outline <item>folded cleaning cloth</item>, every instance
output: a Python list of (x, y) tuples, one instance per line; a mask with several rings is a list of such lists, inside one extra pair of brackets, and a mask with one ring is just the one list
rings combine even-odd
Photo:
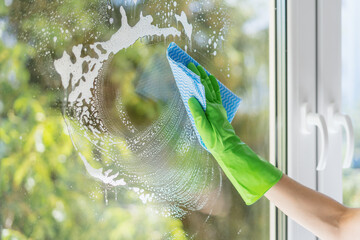
[[(205, 91), (203, 85), (201, 84), (200, 77), (187, 68), (188, 65), (191, 61), (196, 66), (200, 64), (197, 62), (173, 42), (169, 44), (167, 51), (167, 57), (183, 102), (186, 110), (189, 117), (194, 130), (201, 145), (207, 150), (195, 126), (193, 118), (188, 105), (188, 98), (194, 97), (198, 100), (204, 110), (206, 109), (206, 104)], [(218, 80), (222, 102), (223, 105), (227, 113), (227, 118), (230, 123), (232, 121), (238, 108), (240, 104), (241, 99), (233, 93)], [(208, 71), (205, 69), (206, 73), (210, 75)]]

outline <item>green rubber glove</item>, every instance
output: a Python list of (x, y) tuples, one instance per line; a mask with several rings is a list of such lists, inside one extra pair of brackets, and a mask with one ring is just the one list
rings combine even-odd
[(218, 83), (214, 76), (208, 76), (204, 70), (200, 65), (196, 67), (192, 62), (187, 67), (199, 76), (205, 89), (206, 103), (206, 111), (204, 112), (199, 102), (193, 97), (189, 99), (188, 104), (195, 122), (195, 125), (205, 145), (217, 161), (226, 175), (237, 190), (247, 205), (251, 205), (259, 199), (274, 185), (279, 181), (282, 176), (282, 172), (256, 154), (244, 143), (240, 139), (236, 134), (232, 126), (228, 121), (226, 111), (223, 107)]

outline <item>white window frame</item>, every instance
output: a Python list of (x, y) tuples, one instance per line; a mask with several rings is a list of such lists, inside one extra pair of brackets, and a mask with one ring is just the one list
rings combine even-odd
[[(342, 131), (329, 132), (330, 117), (329, 108), (332, 104), (339, 112), (341, 105), (341, 0), (270, 0), (270, 139), (270, 161), (292, 178), (306, 186), (330, 196), (342, 203)], [(272, 240), (313, 240), (317, 239), (314, 235), (272, 206), (270, 210), (270, 234)], [(324, 126), (326, 139), (320, 129), (307, 124), (307, 120), (315, 120)], [(317, 172), (317, 165), (322, 154), (325, 154), (326, 165), (323, 170)], [(303, 109), (306, 104), (310, 118), (306, 118)], [(324, 151), (324, 141), (328, 140), (328, 148)]]

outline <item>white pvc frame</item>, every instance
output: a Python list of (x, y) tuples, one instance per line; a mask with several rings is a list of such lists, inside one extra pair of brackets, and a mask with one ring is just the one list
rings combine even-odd
[[(341, 0), (271, 0), (270, 29), (270, 149), (271, 162), (279, 167), (292, 178), (312, 189), (319, 191), (341, 202), (342, 198), (342, 136), (341, 131), (330, 131), (328, 126), (332, 124), (331, 114), (328, 107), (332, 106), (340, 112), (341, 100)], [(317, 239), (314, 235), (290, 219), (278, 215), (282, 214), (271, 205), (270, 215), (271, 239), (308, 240), (313, 240)], [(284, 25), (276, 14), (280, 11), (279, 7), (286, 8), (281, 10), (286, 12), (286, 38), (279, 36), (279, 29)], [(285, 98), (286, 104), (286, 109), (281, 109), (282, 105), (278, 101)], [(285, 49), (286, 55), (279, 53), (279, 48)], [(322, 164), (318, 165), (320, 156), (324, 156)], [(287, 88), (284, 94), (278, 86)], [(285, 68), (286, 76), (284, 81), (283, 73)], [(285, 112), (286, 118), (282, 117)], [(285, 134), (285, 144), (283, 143)]]

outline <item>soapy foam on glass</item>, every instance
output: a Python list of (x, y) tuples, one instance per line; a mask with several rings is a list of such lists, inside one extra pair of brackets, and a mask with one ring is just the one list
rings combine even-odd
[[(108, 41), (91, 44), (87, 49), (81, 44), (73, 46), (71, 54), (64, 52), (62, 57), (54, 61), (55, 70), (60, 74), (63, 87), (66, 93), (65, 106), (65, 118), (71, 138), (88, 173), (106, 185), (105, 191), (109, 188), (123, 187), (131, 190), (137, 194), (143, 203), (160, 204), (161, 214), (179, 217), (184, 216), (188, 210), (198, 210), (203, 208), (211, 197), (217, 196), (220, 190), (221, 176), (218, 166), (201, 148), (191, 148), (196, 144), (197, 140), (178, 93), (174, 91), (171, 98), (164, 96), (168, 103), (156, 121), (144, 129), (137, 129), (128, 115), (123, 105), (121, 96), (117, 93), (115, 102), (117, 113), (117, 119), (112, 120), (107, 118), (109, 111), (106, 106), (107, 93), (104, 87), (103, 78), (105, 74), (107, 62), (111, 60), (112, 56), (134, 45), (139, 39), (149, 37), (180, 37), (181, 33), (176, 27), (161, 28), (152, 24), (154, 18), (140, 14), (140, 20), (133, 26), (129, 26), (124, 8), (120, 7), (122, 27), (112, 35)], [(183, 25), (185, 35), (191, 42), (192, 34), (192, 26), (187, 20), (186, 14), (182, 11), (181, 15), (175, 15), (176, 20)], [(159, 60), (153, 72), (160, 71), (164, 79), (170, 79), (174, 83), (169, 66), (161, 65)], [(141, 90), (144, 94), (152, 94), (150, 88), (146, 87)], [(96, 52), (95, 57), (86, 53), (92, 52)]]

